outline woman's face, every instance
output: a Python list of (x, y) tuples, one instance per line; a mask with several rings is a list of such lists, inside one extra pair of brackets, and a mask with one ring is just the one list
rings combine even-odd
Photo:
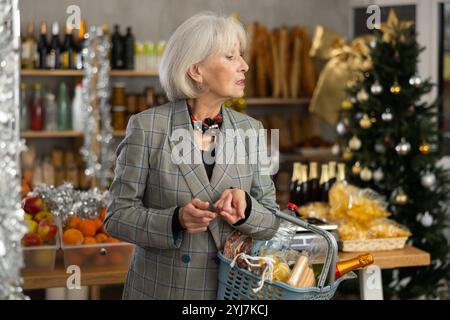
[(207, 94), (212, 94), (220, 98), (224, 98), (226, 100), (232, 98), (238, 98), (244, 96), (245, 78), (244, 74), (248, 71), (248, 66), (241, 55), (239, 41), (236, 41), (234, 47), (230, 50), (222, 54), (216, 54), (212, 55), (199, 65), (199, 70), (202, 76), (202, 86), (205, 86)]

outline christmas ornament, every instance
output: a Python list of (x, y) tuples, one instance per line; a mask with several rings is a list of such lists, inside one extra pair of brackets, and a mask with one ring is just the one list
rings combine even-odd
[(348, 99), (344, 99), (346, 100), (343, 100), (341, 104), (341, 108), (344, 110), (348, 110), (352, 109), (352, 102)]
[(421, 224), (425, 227), (430, 227), (433, 223), (433, 218), (428, 211), (426, 213), (421, 216), (420, 220)]
[(378, 95), (383, 92), (383, 87), (381, 85), (378, 81), (379, 80), (375, 81), (375, 83), (373, 83), (370, 89), (372, 94), (377, 95)]
[[(391, 9), (389, 13), (387, 21), (381, 24), (381, 29), (383, 33), (382, 40), (383, 42), (390, 43), (394, 41), (394, 40), (401, 30), (405, 30), (410, 28), (414, 23), (411, 21), (399, 21), (396, 15), (395, 10)], [(401, 42), (404, 42), (404, 36), (399, 37)]]
[(360, 121), (359, 123), (361, 127), (361, 128), (365, 129), (369, 129), (372, 125), (372, 124), (371, 120), (367, 114), (364, 114), (364, 115)]
[(411, 144), (408, 142), (407, 142), (405, 138), (401, 138), (401, 140), (399, 144), (395, 147), (396, 152), (400, 155), (406, 155), (410, 152), (411, 148)]
[(376, 117), (371, 117), (370, 120), (372, 124), (376, 123), (377, 120)]
[(387, 122), (391, 122), (393, 119), (393, 114), (391, 112), (390, 108), (386, 108), (386, 110), (382, 113), (381, 117), (383, 121)]
[(412, 86), (416, 87), (416, 88), (420, 87), (422, 83), (422, 79), (417, 75), (412, 76), (409, 80), (409, 84)]
[(419, 146), (419, 148), (420, 152), (425, 155), (428, 154), (429, 154), (430, 150), (430, 145), (428, 143), (424, 142)]
[(369, 97), (366, 91), (364, 90), (366, 89), (361, 89), (357, 94), (357, 98), (359, 102), (362, 102), (360, 103), (367, 101)]
[(390, 92), (393, 94), (399, 94), (401, 92), (401, 88), (399, 84), (398, 85), (397, 80), (390, 88)]
[(373, 179), (377, 182), (381, 181), (384, 177), (383, 171), (379, 168), (373, 173)]
[(408, 201), (408, 197), (404, 192), (402, 188), (400, 187), (399, 189), (394, 192), (394, 202), (399, 205), (405, 205)]
[(372, 172), (368, 167), (364, 167), (360, 173), (360, 178), (364, 181), (370, 181), (372, 178), (373, 173)]
[(354, 97), (352, 97), (349, 99), (352, 104), (353, 104), (357, 103), (357, 99)]
[(359, 150), (361, 147), (362, 143), (360, 139), (356, 136), (354, 136), (350, 139), (349, 144), (349, 146), (351, 150)]
[(331, 149), (332, 154), (335, 155), (339, 155), (340, 149), (339, 144), (334, 144)]
[(377, 45), (377, 44), (376, 40), (372, 40), (369, 42), (369, 46), (373, 49), (375, 49)]
[(345, 124), (344, 125), (343, 121), (340, 121), (336, 126), (336, 130), (338, 134), (342, 136), (346, 134), (347, 132), (347, 128)]
[(352, 167), (352, 173), (355, 175), (359, 175), (361, 172), (361, 167), (359, 162), (357, 161)]
[(374, 146), (374, 150), (378, 153), (383, 154), (386, 152), (386, 147), (381, 143), (376, 143)]
[(353, 154), (350, 150), (346, 149), (343, 153), (343, 159), (346, 161), (348, 161), (352, 159), (353, 155)]
[(421, 178), (421, 184), (425, 187), (429, 189), (435, 188), (434, 187), (436, 183), (436, 177), (434, 173), (430, 171), (427, 171)]
[(364, 114), (360, 112), (357, 112), (355, 115), (355, 119), (358, 121), (362, 118)]

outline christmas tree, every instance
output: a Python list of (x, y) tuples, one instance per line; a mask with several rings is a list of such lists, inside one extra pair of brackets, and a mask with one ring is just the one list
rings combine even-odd
[(384, 294), (386, 298), (431, 298), (448, 297), (448, 280), (450, 276), (449, 247), (443, 232), (449, 220), (447, 204), (450, 194), (448, 172), (435, 165), (441, 156), (439, 145), (440, 139), (437, 104), (420, 101), (433, 87), (429, 80), (423, 80), (417, 73), (419, 54), (423, 49), (418, 45), (411, 22), (402, 22), (397, 19), (395, 12), (391, 10), (387, 23), (383, 23), (381, 30), (376, 30), (374, 37), (369, 43), (370, 67), (362, 70), (357, 79), (348, 85), (348, 98), (342, 102), (341, 118), (337, 128), (350, 182), (362, 188), (370, 188), (383, 195), (388, 203), (388, 209), (391, 214), (390, 218), (407, 227), (412, 234), (407, 243), (431, 253), (431, 266), (414, 268), (403, 268), (395, 270), (383, 270)]

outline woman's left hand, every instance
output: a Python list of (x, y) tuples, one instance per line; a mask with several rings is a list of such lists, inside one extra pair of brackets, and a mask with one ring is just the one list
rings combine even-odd
[(226, 189), (221, 195), (218, 201), (215, 202), (215, 206), (218, 214), (224, 218), (229, 224), (234, 224), (240, 220), (245, 218), (246, 202), (245, 192), (240, 189)]

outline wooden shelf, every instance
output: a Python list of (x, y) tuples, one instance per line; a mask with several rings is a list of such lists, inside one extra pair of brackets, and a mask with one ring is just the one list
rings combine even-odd
[[(79, 138), (83, 137), (83, 132), (79, 131), (25, 131), (21, 132), (21, 138), (27, 138), (31, 139), (36, 138)], [(113, 135), (116, 137), (124, 137), (125, 135), (125, 131), (114, 131)]]
[[(64, 76), (83, 77), (84, 71), (82, 70), (21, 70), (21, 76)], [(124, 70), (112, 70), (110, 73), (111, 76), (137, 77), (149, 77), (158, 76), (158, 73), (154, 71), (146, 71)]]
[(248, 97), (250, 98), (246, 98), (247, 104), (248, 105), (302, 105), (309, 104), (309, 103), (311, 99), (309, 98), (282, 98), (260, 97)]

